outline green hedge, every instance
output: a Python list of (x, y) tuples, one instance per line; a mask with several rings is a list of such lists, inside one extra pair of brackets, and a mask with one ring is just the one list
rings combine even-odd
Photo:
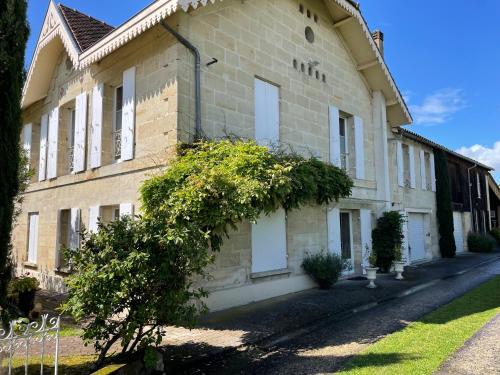
[(342, 260), (339, 255), (323, 251), (322, 252), (306, 256), (303, 262), (302, 266), (306, 273), (312, 277), (322, 289), (330, 289), (338, 280), (343, 270), (348, 268), (348, 264)]
[(496, 241), (491, 235), (487, 234), (482, 234), (470, 233), (467, 238), (468, 248), (470, 252), (487, 253), (492, 252), (496, 245)]
[(490, 235), (496, 240), (498, 245), (500, 246), (500, 228), (495, 228), (490, 231)]
[(405, 221), (405, 219), (403, 215), (396, 211), (391, 211), (389, 212), (385, 212), (377, 221), (377, 226), (372, 232), (372, 237), (373, 251), (376, 257), (376, 264), (382, 272), (388, 272), (396, 256), (395, 249), (401, 246), (404, 238), (402, 226)]

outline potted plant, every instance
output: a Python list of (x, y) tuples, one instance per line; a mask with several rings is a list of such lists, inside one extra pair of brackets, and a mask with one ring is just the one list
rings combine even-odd
[(377, 261), (376, 253), (375, 252), (370, 250), (367, 244), (365, 248), (365, 250), (366, 258), (368, 265), (365, 269), (369, 283), (366, 287), (371, 289), (377, 287), (375, 283), (377, 272), (380, 268), (376, 267)]
[(404, 271), (404, 266), (406, 262), (402, 256), (401, 248), (401, 244), (397, 244), (394, 249), (394, 259), (393, 264), (396, 275), (395, 279), (398, 280), (402, 280), (404, 279), (402, 275)]
[(8, 293), (10, 299), (16, 303), (19, 310), (24, 317), (29, 317), (30, 314), (34, 307), (35, 298), (36, 292), (39, 288), (39, 283), (36, 278), (25, 275), (20, 277), (12, 279), (9, 285), (9, 289)]
[(313, 254), (306, 253), (306, 255), (303, 261), (302, 266), (306, 273), (312, 277), (321, 289), (329, 289), (337, 282), (343, 271), (350, 270), (351, 266), (350, 262), (342, 259), (339, 255), (322, 250), (321, 252)]

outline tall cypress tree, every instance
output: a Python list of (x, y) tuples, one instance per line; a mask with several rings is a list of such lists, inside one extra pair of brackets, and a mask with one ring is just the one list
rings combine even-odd
[(456, 252), (456, 246), (454, 236), (453, 211), (452, 208), (452, 197), (449, 177), (447, 159), (446, 153), (440, 149), (434, 149), (436, 178), (436, 190), (437, 216), (439, 232), (439, 241), (440, 251), (443, 258), (451, 258), (455, 256)]
[(0, 0), (0, 7), (0, 306), (6, 308), (6, 290), (11, 277), (12, 269), (11, 256), (11, 237), (14, 209), (14, 200), (19, 190), (20, 146), (20, 136), (22, 124), (21, 113), (21, 101), (24, 78), (24, 66), (25, 48), (29, 33), (29, 29), (26, 18), (27, 6), (27, 0)]

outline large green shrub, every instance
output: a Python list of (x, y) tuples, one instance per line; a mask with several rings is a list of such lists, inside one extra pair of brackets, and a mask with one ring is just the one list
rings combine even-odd
[(78, 320), (89, 322), (83, 335), (86, 342), (95, 341), (94, 346), (100, 353), (100, 363), (114, 342), (121, 340), (124, 353), (129, 352), (136, 348), (160, 343), (165, 325), (181, 325), (192, 326), (196, 317), (205, 308), (200, 299), (207, 294), (203, 289), (195, 287), (191, 280), (206, 277), (206, 267), (212, 263), (228, 230), (244, 220), (255, 220), (263, 213), (270, 213), (281, 207), (289, 210), (308, 204), (325, 204), (351, 194), (352, 180), (340, 169), (313, 158), (306, 159), (297, 155), (288, 155), (280, 151), (271, 151), (252, 142), (223, 140), (218, 142), (204, 141), (180, 148), (178, 156), (165, 171), (145, 182), (141, 190), (143, 215), (135, 220), (125, 219), (101, 227), (98, 234), (85, 234), (82, 248), (72, 254), (72, 265), (76, 273), (68, 278), (69, 299), (64, 308)]
[(0, 130), (0, 262), (0, 303), (2, 319), (6, 322), (7, 300), (7, 288), (11, 277), (12, 267), (10, 256), (11, 248), (11, 233), (15, 208), (14, 202), (19, 191), (20, 145), (20, 137), (22, 124), (21, 107), (22, 89), (24, 81), (24, 65), (25, 49), (29, 31), (26, 17), (27, 5), (27, 0), (1, 0), (0, 5), (0, 117), (1, 121)]
[(469, 233), (467, 240), (468, 246), (468, 250), (472, 252), (484, 253), (488, 253), (493, 251), (496, 245), (496, 241), (490, 234)]
[(23, 317), (30, 317), (30, 312), (34, 309), (35, 295), (36, 291), (38, 290), (40, 285), (38, 279), (24, 275), (11, 280), (8, 286), (8, 291), (7, 295), (9, 300), (15, 304), (19, 310)]
[(499, 246), (500, 246), (500, 228), (493, 228), (490, 232), (490, 234), (496, 241)]
[(456, 246), (454, 236), (453, 211), (452, 208), (452, 197), (449, 177), (447, 157), (445, 152), (440, 149), (434, 149), (436, 178), (436, 204), (437, 208), (436, 212), (439, 232), (439, 241), (440, 251), (443, 258), (451, 258), (455, 256), (456, 252)]
[(350, 265), (349, 261), (343, 260), (339, 255), (323, 251), (322, 252), (313, 254), (307, 254), (303, 261), (302, 266), (305, 272), (313, 278), (320, 288), (325, 289), (330, 289), (338, 280), (341, 275), (342, 271), (348, 269)]
[(404, 239), (403, 229), (403, 225), (405, 221), (405, 217), (400, 213), (396, 211), (383, 212), (385, 213), (377, 220), (377, 226), (372, 232), (372, 237), (373, 251), (376, 256), (376, 266), (379, 267), (382, 272), (388, 272), (394, 260), (396, 260), (396, 255), (395, 251), (397, 247), (401, 247)]

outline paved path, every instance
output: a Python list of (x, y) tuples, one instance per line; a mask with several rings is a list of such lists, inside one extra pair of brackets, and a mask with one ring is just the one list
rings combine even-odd
[[(391, 301), (341, 321), (327, 318), (308, 330), (302, 335), (281, 343), (254, 346), (234, 356), (203, 364), (195, 369), (190, 369), (190, 373), (237, 374), (307, 374), (330, 373), (337, 371), (351, 358), (372, 343), (389, 334), (403, 328), (408, 324), (419, 319), (423, 315), (456, 298), (485, 281), (500, 274), (500, 260), (492, 264), (479, 268), (459, 277), (442, 281), (428, 289), (403, 298)], [(395, 355), (394, 360), (399, 360)]]
[(457, 375), (494, 374), (500, 374), (500, 314), (484, 327), (473, 337), (443, 365), (441, 369), (435, 374), (440, 375), (450, 374)]

